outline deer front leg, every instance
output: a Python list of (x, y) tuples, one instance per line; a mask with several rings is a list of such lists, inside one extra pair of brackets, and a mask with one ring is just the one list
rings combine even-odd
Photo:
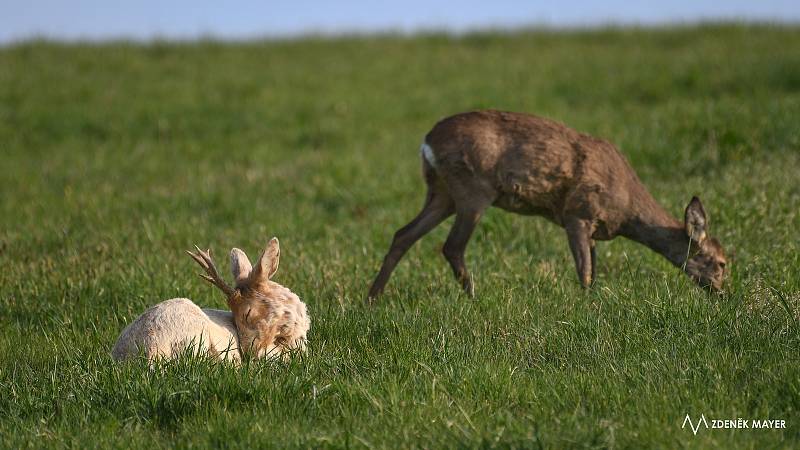
[(253, 354), (257, 357), (273, 357), (279, 354), (281, 350), (276, 344), (276, 339), (278, 336), (278, 324), (274, 318), (267, 323), (258, 325), (259, 331), (258, 337), (252, 342), (252, 349), (256, 352)]
[(593, 286), (595, 282), (596, 278), (596, 271), (597, 267), (596, 262), (596, 242), (592, 239), (590, 243), (591, 263), (591, 286)]
[(591, 222), (584, 219), (570, 218), (565, 221), (565, 227), (571, 251), (574, 259), (579, 280), (583, 288), (589, 288), (594, 280), (595, 272), (594, 268), (595, 252), (592, 237), (591, 239), (592, 229)]

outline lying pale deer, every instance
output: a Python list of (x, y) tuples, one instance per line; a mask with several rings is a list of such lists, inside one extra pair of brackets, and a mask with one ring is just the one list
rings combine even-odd
[(225, 295), (232, 312), (212, 309), (201, 309), (189, 299), (170, 299), (150, 308), (122, 331), (112, 351), (112, 357), (116, 360), (128, 359), (141, 353), (149, 360), (177, 357), (191, 348), (193, 352), (235, 361), (239, 361), (244, 353), (262, 357), (281, 355), (295, 349), (304, 351), (310, 323), (305, 304), (290, 290), (270, 280), (278, 268), (280, 251), (278, 240), (273, 238), (253, 269), (244, 251), (236, 248), (232, 249), (230, 255), (233, 276), (236, 281), (235, 287), (229, 286), (219, 275), (209, 251), (188, 252), (206, 273), (202, 277), (220, 289)]
[(468, 241), (484, 211), (491, 205), (519, 214), (544, 216), (565, 229), (581, 285), (588, 288), (594, 281), (596, 270), (595, 241), (623, 236), (643, 244), (662, 255), (674, 265), (681, 268), (700, 285), (717, 291), (721, 289), (726, 273), (726, 258), (720, 242), (706, 234), (707, 217), (700, 200), (694, 196), (687, 206), (683, 223), (676, 219), (654, 200), (621, 153), (610, 143), (578, 132), (551, 120), (524, 114), (488, 110), (458, 114), (442, 120), (427, 134), (421, 148), (423, 173), (427, 186), (427, 194), (423, 209), (410, 223), (397, 231), (381, 268), (368, 293), (368, 299), (374, 299), (381, 294), (395, 266), (413, 243), (454, 213), (455, 221), (443, 248), (443, 253), (466, 292), (474, 296), (472, 279), (465, 265), (464, 254)]

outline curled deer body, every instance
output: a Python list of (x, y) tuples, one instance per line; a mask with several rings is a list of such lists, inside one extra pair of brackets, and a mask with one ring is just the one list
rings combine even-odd
[(447, 218), (455, 213), (455, 221), (443, 247), (443, 253), (458, 280), (469, 295), (474, 295), (473, 281), (465, 265), (464, 253), (468, 242), (484, 211), (492, 205), (517, 214), (542, 216), (564, 228), (575, 263), (579, 281), (584, 288), (594, 283), (596, 271), (595, 241), (623, 236), (643, 244), (662, 255), (674, 265), (680, 267), (701, 286), (720, 291), (725, 275), (726, 258), (720, 242), (706, 234), (707, 216), (699, 199), (694, 196), (688, 205), (682, 222), (670, 215), (649, 193), (622, 154), (609, 142), (578, 132), (554, 121), (524, 114), (487, 110), (459, 114), (439, 121), (426, 136), (420, 150), (427, 193), (422, 211), (409, 223), (397, 231), (379, 272), (368, 293), (368, 299), (375, 299), (381, 294), (395, 266), (413, 244)]
[(272, 238), (254, 268), (242, 250), (235, 248), (230, 253), (232, 272), (236, 281), (235, 286), (228, 285), (219, 274), (209, 251), (197, 249), (189, 254), (205, 271), (201, 276), (223, 292), (231, 311), (201, 309), (190, 300), (183, 298), (167, 300), (148, 309), (123, 330), (112, 350), (112, 356), (116, 361), (129, 359), (142, 353), (148, 360), (176, 358), (190, 349), (195, 354), (203, 354), (222, 359), (237, 362), (246, 354), (259, 358), (286, 355), (293, 350), (304, 351), (310, 323), (305, 304), (290, 290), (271, 280), (278, 267), (280, 250), (277, 238)]

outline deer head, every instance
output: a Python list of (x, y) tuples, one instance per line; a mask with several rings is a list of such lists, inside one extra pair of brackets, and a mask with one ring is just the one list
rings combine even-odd
[(196, 253), (188, 252), (192, 257), (207, 273), (199, 275), (221, 290), (226, 297), (229, 306), (233, 314), (239, 337), (239, 345), (243, 352), (258, 356), (265, 356), (294, 348), (304, 350), (307, 331), (310, 325), (305, 306), (295, 294), (283, 286), (270, 280), (278, 270), (280, 251), (278, 239), (272, 237), (254, 267), (250, 262), (245, 252), (237, 248), (233, 248), (230, 253), (231, 270), (235, 280), (235, 287), (230, 287), (219, 275), (210, 254), (210, 250), (203, 251), (196, 247)]
[(689, 238), (689, 253), (684, 269), (691, 278), (701, 286), (716, 292), (721, 291), (724, 280), (728, 273), (726, 269), (727, 260), (723, 248), (716, 238), (708, 236), (706, 231), (708, 222), (707, 216), (702, 204), (697, 197), (693, 197), (685, 210), (685, 218), (684, 222), (686, 233)]

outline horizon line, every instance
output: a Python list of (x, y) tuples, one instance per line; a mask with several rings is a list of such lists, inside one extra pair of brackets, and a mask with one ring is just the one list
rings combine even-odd
[(32, 32), (22, 36), (14, 36), (0, 40), (0, 48), (39, 42), (59, 44), (99, 44), (124, 43), (139, 44), (208, 42), (231, 43), (300, 41), (308, 39), (331, 40), (354, 38), (387, 37), (403, 37), (407, 38), (442, 35), (458, 38), (481, 34), (506, 34), (546, 32), (594, 32), (608, 30), (663, 30), (687, 28), (735, 26), (744, 27), (800, 27), (800, 19), (790, 18), (767, 18), (725, 17), (650, 21), (632, 20), (564, 23), (532, 22), (527, 24), (507, 25), (482, 25), (463, 27), (442, 26), (392, 27), (355, 27), (344, 29), (317, 27), (287, 32), (220, 33), (211, 31), (192, 33), (163, 33), (157, 32), (140, 35), (133, 33), (111, 33), (105, 36), (80, 35), (76, 36), (59, 36), (43, 32)]

